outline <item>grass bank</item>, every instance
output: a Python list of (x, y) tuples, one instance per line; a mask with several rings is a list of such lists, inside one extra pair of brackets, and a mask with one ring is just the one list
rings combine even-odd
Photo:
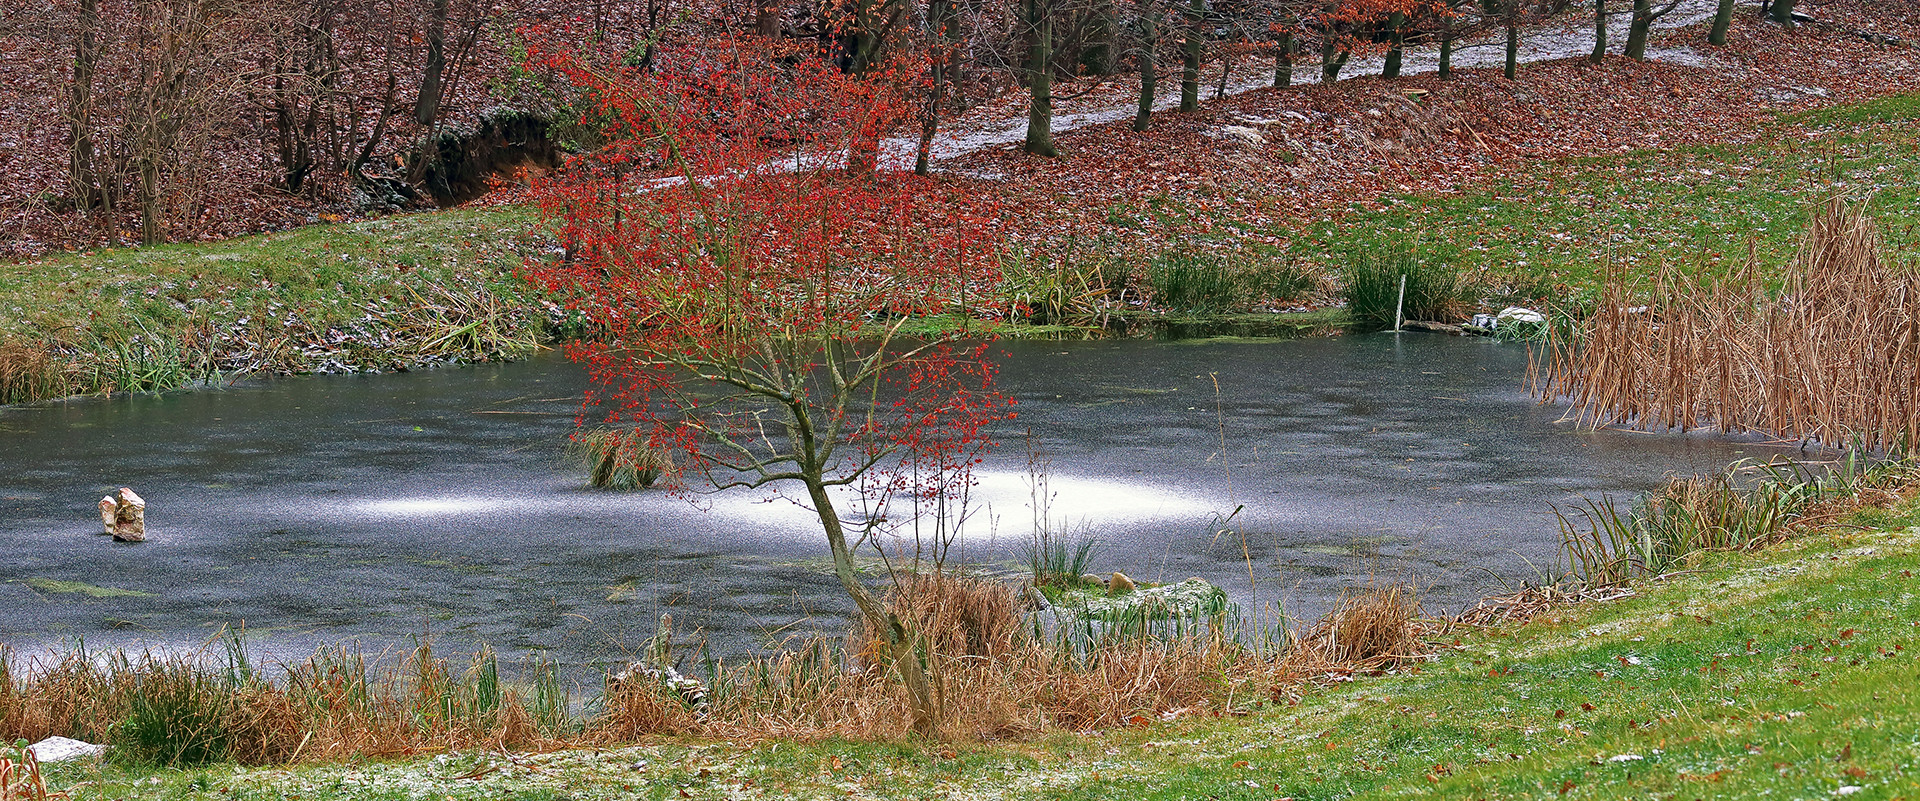
[(194, 770), (158, 770), (111, 763), (52, 765), (51, 783), (78, 798), (280, 799), (919, 798), (1196, 799), (1491, 797), (1549, 798), (1786, 797), (1913, 798), (1920, 781), (1920, 559), (1920, 506), (1910, 497), (1888, 510), (1868, 510), (1829, 528), (1757, 552), (1708, 554), (1680, 573), (1600, 595), (1604, 600), (1545, 608), (1524, 622), (1457, 628), (1442, 638), (1437, 657), (1374, 675), (1324, 674), (1313, 689), (1244, 699), (1244, 716), (1173, 715), (1127, 728), (1000, 744), (654, 738), (624, 746), (536, 753), (466, 750), (404, 760), (256, 769), (220, 765)]
[(485, 207), (307, 227), (213, 243), (110, 249), (0, 266), (0, 379), (0, 403), (70, 394), (162, 390), (232, 374), (391, 370), (451, 361), (505, 358), (527, 353), (556, 321), (514, 272), (544, 245), (527, 234), (535, 215), (527, 209)]
[(1745, 264), (1750, 248), (1764, 266), (1781, 267), (1792, 258), (1799, 238), (1827, 197), (1840, 192), (1871, 199), (1869, 214), (1880, 221), (1896, 251), (1920, 242), (1920, 125), (1920, 94), (1910, 94), (1782, 117), (1748, 143), (1636, 151), (1619, 155), (1516, 165), (1491, 185), (1454, 195), (1390, 195), (1289, 233), (1289, 256), (1336, 266), (1360, 262), (1377, 253), (1413, 245), (1422, 258), (1460, 266), (1488, 289), (1514, 285), (1560, 285), (1563, 293), (1589, 292), (1598, 287), (1609, 265), (1644, 276), (1664, 265), (1719, 272)]

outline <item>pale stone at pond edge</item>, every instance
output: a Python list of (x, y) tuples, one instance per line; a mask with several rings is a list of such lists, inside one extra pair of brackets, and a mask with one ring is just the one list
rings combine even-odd
[(103, 529), (100, 533), (106, 535), (114, 535), (116, 528), (116, 520), (118, 505), (114, 498), (106, 495), (99, 503), (99, 508)]
[(1135, 583), (1123, 573), (1115, 571), (1107, 583), (1109, 594), (1121, 594), (1133, 592), (1137, 588)]
[(108, 747), (59, 736), (51, 736), (28, 747), (37, 761), (44, 763), (60, 762), (79, 758), (100, 756)]
[[(117, 541), (132, 542), (143, 542), (146, 537), (144, 510), (146, 505), (143, 499), (131, 489), (123, 487), (118, 492), (117, 500), (109, 498), (102, 501), (101, 508), (103, 522), (107, 522), (109, 531)], [(108, 522), (108, 504), (111, 500), (114, 505), (112, 520)]]

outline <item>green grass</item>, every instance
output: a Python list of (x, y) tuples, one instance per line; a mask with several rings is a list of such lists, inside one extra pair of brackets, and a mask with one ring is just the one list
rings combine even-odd
[(1485, 285), (1515, 280), (1564, 284), (1573, 293), (1596, 286), (1609, 264), (1643, 275), (1665, 265), (1720, 271), (1744, 264), (1750, 243), (1764, 266), (1777, 267), (1791, 257), (1813, 206), (1836, 191), (1872, 196), (1871, 209), (1895, 247), (1920, 242), (1920, 97), (1918, 93), (1783, 117), (1750, 143), (1638, 151), (1622, 155), (1514, 165), (1493, 185), (1457, 194), (1391, 196), (1291, 234), (1290, 256), (1335, 268), (1363, 261), (1374, 254), (1413, 246), (1424, 260), (1453, 263)]
[(1528, 798), (1827, 798), (1843, 787), (1862, 787), (1852, 799), (1920, 798), (1920, 557), (1920, 509), (1912, 505), (1864, 514), (1853, 522), (1877, 526), (1811, 536), (1757, 553), (1719, 555), (1668, 581), (1638, 585), (1628, 598), (1553, 609), (1530, 623), (1448, 634), (1433, 661), (1308, 692), (1297, 704), (1247, 701), (1247, 717), (1181, 720), (1097, 735), (1060, 734), (1032, 743), (950, 745), (849, 741), (735, 743), (664, 739), (626, 747), (513, 756), (475, 752), (388, 762), (250, 770), (218, 765), (191, 772), (108, 764), (55, 766), (53, 783), (80, 798), (382, 799), (821, 798), (1293, 799), (1475, 797)]

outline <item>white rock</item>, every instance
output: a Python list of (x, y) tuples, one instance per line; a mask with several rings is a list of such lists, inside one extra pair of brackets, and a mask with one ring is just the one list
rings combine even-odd
[(1635, 761), (1640, 761), (1644, 759), (1641, 755), (1635, 754), (1621, 754), (1609, 758), (1608, 762), (1619, 763)]
[(1514, 322), (1527, 323), (1544, 323), (1547, 319), (1545, 315), (1537, 311), (1515, 306), (1511, 306), (1504, 309), (1495, 316), (1496, 325)]
[(59, 736), (52, 736), (28, 747), (38, 761), (44, 763), (60, 762), (87, 757), (95, 757), (104, 753), (108, 746), (87, 743), (82, 741)]
[(118, 505), (115, 499), (109, 495), (102, 498), (99, 504), (99, 510), (103, 526), (102, 535), (115, 535), (116, 527), (116, 520)]

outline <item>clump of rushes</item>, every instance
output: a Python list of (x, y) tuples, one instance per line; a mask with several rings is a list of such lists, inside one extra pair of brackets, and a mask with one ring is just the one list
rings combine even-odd
[(1465, 282), (1461, 270), (1447, 263), (1420, 261), (1411, 251), (1400, 250), (1377, 253), (1348, 266), (1343, 272), (1344, 285), (1342, 294), (1355, 325), (1362, 330), (1392, 329), (1399, 300), (1402, 275), (1406, 280), (1403, 319), (1449, 321), (1462, 319), (1468, 310)]
[(1261, 304), (1294, 299), (1312, 289), (1315, 283), (1305, 272), (1291, 265), (1248, 263), (1230, 255), (1197, 250), (1177, 249), (1161, 253), (1147, 265), (1146, 280), (1153, 304), (1166, 311), (1193, 314), (1212, 314), (1248, 310)]
[(589, 472), (589, 484), (598, 489), (632, 490), (651, 487), (663, 477), (671, 473), (674, 467), (672, 456), (667, 450), (651, 445), (644, 436), (629, 430), (600, 428), (586, 430), (576, 434), (569, 449)]
[[(1800, 526), (1823, 523), (1861, 503), (1886, 502), (1889, 489), (1906, 482), (1916, 469), (1911, 457), (1870, 462), (1853, 453), (1823, 471), (1800, 465), (1739, 465), (1716, 476), (1674, 478), (1640, 498), (1624, 512), (1611, 498), (1584, 501), (1569, 513), (1558, 512), (1567, 570), (1576, 581), (1592, 586), (1622, 584), (1641, 576), (1657, 575), (1689, 562), (1697, 554), (1709, 551), (1746, 551), (1781, 542)], [(1739, 473), (1753, 469), (1764, 477), (1743, 482)]]

